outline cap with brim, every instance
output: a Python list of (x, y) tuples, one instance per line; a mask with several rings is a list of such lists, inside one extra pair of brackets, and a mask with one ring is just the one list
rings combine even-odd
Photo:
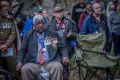
[(20, 6), (20, 3), (16, 3), (12, 4), (12, 9), (18, 6)]
[(40, 7), (37, 7), (33, 8), (33, 11), (36, 12), (43, 12), (43, 8), (39, 6)]
[(9, 6), (9, 2), (5, 1), (1, 1), (0, 4), (0, 8), (4, 6)]
[(57, 7), (54, 7), (53, 12), (57, 12), (62, 11), (65, 9), (59, 6), (55, 6)]

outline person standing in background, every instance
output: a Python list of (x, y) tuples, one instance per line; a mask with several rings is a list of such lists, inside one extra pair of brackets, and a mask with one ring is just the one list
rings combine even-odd
[[(17, 23), (16, 24), (18, 28), (20, 34), (21, 34), (25, 24), (26, 20), (27, 19), (25, 15), (20, 11), (20, 12), (16, 17), (15, 19)], [(19, 7), (20, 7), (20, 3), (16, 2), (13, 2), (12, 5), (12, 12), (11, 10), (10, 15), (15, 16), (15, 14), (16, 14)]]
[(92, 13), (91, 5), (92, 7), (91, 3), (88, 3), (86, 6), (86, 10), (80, 15), (78, 23), (79, 33), (81, 31), (82, 25), (82, 24), (84, 20), (87, 15)]
[(96, 0), (97, 3), (100, 3), (102, 11), (103, 14), (104, 12), (104, 15), (106, 10), (105, 5), (103, 0)]
[[(15, 65), (15, 61), (10, 62), (12, 61), (10, 60), (13, 60), (14, 51), (13, 46), (16, 35), (16, 30), (15, 26), (13, 22), (13, 19), (11, 15), (10, 16), (8, 12), (9, 8), (9, 2), (5, 1), (0, 1), (0, 60), (3, 60), (3, 68), (7, 69), (5, 70), (10, 70), (8, 71), (15, 73), (12, 71), (16, 71), (14, 69), (16, 68), (13, 69), (9, 69), (12, 67), (13, 68), (14, 66)], [(6, 53), (7, 54), (10, 54), (8, 55), (12, 54), (11, 57), (7, 57)], [(11, 65), (8, 64), (12, 64), (10, 63), (14, 64), (14, 65), (11, 66)], [(3, 55), (6, 55), (4, 58)]]
[[(74, 49), (75, 43), (76, 45), (76, 40), (77, 34), (76, 25), (74, 21), (69, 18), (66, 18), (64, 15), (64, 8), (60, 6), (55, 6), (57, 7), (54, 7), (53, 11), (53, 15), (54, 15), (49, 24), (48, 27), (49, 30), (57, 32), (59, 36), (61, 36), (62, 39), (61, 39), (64, 43), (65, 44), (65, 48), (66, 48), (68, 52), (69, 58), (73, 55)], [(69, 72), (69, 71), (68, 67), (69, 69), (68, 65), (64, 65), (64, 70), (62, 70), (67, 72), (65, 75), (64, 73), (65, 77), (64, 75), (64, 80), (68, 80)]]
[(109, 29), (107, 25), (107, 20), (106, 15), (105, 17), (102, 13), (101, 6), (99, 3), (94, 3), (92, 6), (93, 11), (91, 15), (86, 16), (86, 17), (82, 25), (81, 32), (81, 34), (85, 35), (86, 34), (91, 34), (105, 32), (104, 35), (105, 33), (105, 41), (106, 39), (105, 44), (103, 48), (102, 51), (103, 54), (107, 54), (110, 53), (111, 47), (110, 37), (110, 33)]
[(78, 25), (79, 18), (83, 11), (84, 13), (85, 9), (85, 0), (79, 0), (79, 3), (78, 3), (73, 6), (72, 13), (72, 21), (73, 19), (76, 23), (76, 27), (78, 31), (79, 30)]
[(107, 8), (106, 12), (108, 18), (109, 17), (110, 17), (111, 12), (115, 11), (115, 6), (118, 2), (118, 0), (112, 0), (108, 3)]
[(114, 46), (114, 50), (115, 56), (120, 57), (120, 3), (118, 3), (116, 7), (116, 11), (115, 11), (109, 15), (111, 16), (109, 17), (108, 18), (108, 26), (110, 30), (111, 35)]

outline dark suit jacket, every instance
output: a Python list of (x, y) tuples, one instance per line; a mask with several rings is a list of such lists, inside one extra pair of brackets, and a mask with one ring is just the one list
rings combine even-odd
[[(18, 53), (17, 63), (20, 62), (24, 63), (22, 64), (29, 63), (35, 63), (38, 52), (38, 47), (37, 36), (37, 32), (34, 30), (30, 31), (29, 31), (26, 36), (22, 43), (22, 45), (20, 51)], [(68, 57), (67, 53), (68, 54), (66, 49), (65, 48), (63, 43), (61, 39), (57, 33), (52, 31), (46, 30), (44, 32), (45, 38), (48, 37), (56, 38), (58, 41), (57, 45), (56, 43), (57, 47), (58, 48), (53, 47), (53, 46), (52, 44), (48, 45), (47, 46), (48, 53), (50, 58), (50, 61), (59, 61), (59, 62), (61, 61), (61, 57)]]

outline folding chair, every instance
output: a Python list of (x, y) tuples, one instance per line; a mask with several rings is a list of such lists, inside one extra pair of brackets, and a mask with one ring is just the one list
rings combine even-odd
[(78, 58), (76, 58), (77, 63), (79, 67), (79, 69), (80, 71), (78, 72), (82, 74), (81, 67), (81, 66), (85, 68), (86, 70), (86, 72), (84, 76), (82, 76), (84, 80), (90, 80), (94, 77), (98, 79), (99, 80), (103, 80), (104, 78), (99, 75), (98, 72), (100, 70), (104, 71), (106, 75), (106, 79), (108, 80), (110, 77), (110, 80), (114, 80), (114, 76), (119, 64), (119, 58), (117, 59), (109, 55), (109, 56), (102, 55), (104, 54), (102, 52), (106, 41), (105, 34), (106, 33), (102, 32), (100, 33), (90, 34), (84, 35), (80, 35), (79, 33), (78, 38), (78, 45), (79, 45), (81, 46), (75, 49), (80, 50), (80, 52), (76, 51), (78, 52), (76, 53), (80, 53), (82, 52), (82, 54), (79, 54), (80, 55), (83, 57), (79, 59), (78, 55), (78, 54), (76, 56)]
[[(76, 61), (78, 65), (79, 69), (79, 76), (80, 80), (81, 80), (81, 76), (83, 79), (84, 80), (92, 80), (93, 77), (97, 78), (99, 80), (104, 80), (105, 78), (105, 77), (101, 77), (97, 72), (100, 70), (104, 71), (106, 75), (106, 79), (107, 80), (114, 80), (114, 76), (116, 72), (119, 65), (119, 62), (120, 58), (116, 59), (110, 58), (109, 56), (105, 56), (98, 53), (98, 55), (103, 56), (104, 59), (103, 60), (105, 59), (109, 61), (101, 63), (99, 65), (95, 62), (91, 62), (83, 58), (85, 57), (83, 57), (80, 59), (76, 58)], [(80, 70), (82, 69), (81, 66), (85, 68), (86, 70), (85, 76), (82, 75), (84, 75), (82, 71)], [(84, 50), (83, 53), (85, 52)], [(106, 64), (109, 63), (111, 64)], [(104, 65), (105, 64), (107, 65)]]

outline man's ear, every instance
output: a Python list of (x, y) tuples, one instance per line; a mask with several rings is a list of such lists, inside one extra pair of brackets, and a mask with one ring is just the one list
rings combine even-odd
[(35, 29), (35, 25), (34, 23), (32, 28)]

